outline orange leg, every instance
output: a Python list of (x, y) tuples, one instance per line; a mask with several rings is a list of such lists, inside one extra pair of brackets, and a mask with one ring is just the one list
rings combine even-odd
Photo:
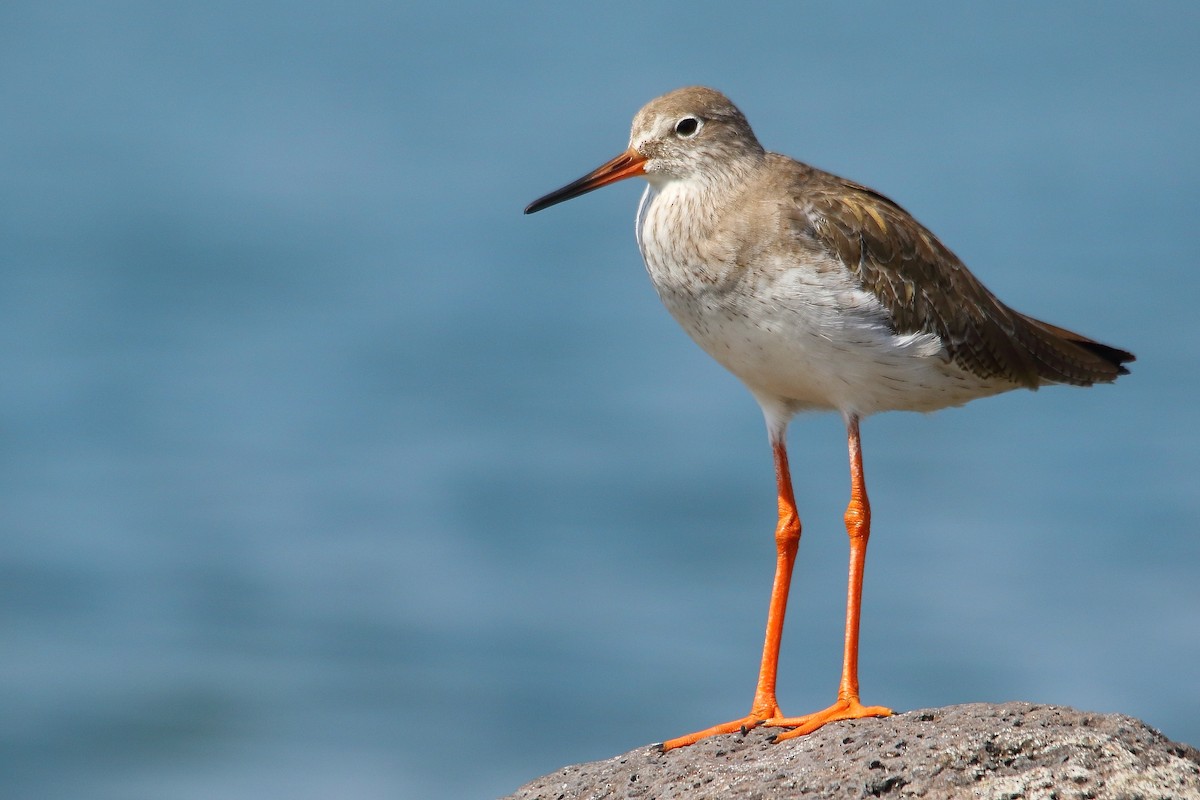
[(867, 717), (889, 716), (894, 712), (884, 707), (865, 707), (859, 701), (858, 667), (859, 633), (862, 587), (866, 550), (870, 532), (870, 511), (863, 472), (858, 417), (847, 416), (847, 427), (851, 473), (851, 497), (845, 516), (845, 521), (850, 543), (850, 557), (843, 669), (836, 702), (828, 708), (802, 717), (768, 720), (767, 725), (795, 728), (776, 736), (776, 742), (813, 732), (829, 722)]
[(776, 683), (779, 653), (789, 589), (801, 531), (800, 521), (795, 505), (785, 445), (781, 436), (773, 445), (778, 496), (778, 522), (775, 534), (777, 550), (777, 563), (769, 608), (765, 640), (757, 686), (750, 713), (745, 717), (666, 741), (660, 747), (665, 751), (689, 745), (710, 736), (748, 730), (764, 723), (781, 719), (781, 713), (776, 700)]

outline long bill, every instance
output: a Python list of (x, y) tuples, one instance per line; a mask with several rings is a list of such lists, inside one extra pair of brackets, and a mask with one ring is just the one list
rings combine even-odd
[(582, 195), (609, 184), (628, 178), (645, 174), (644, 166), (647, 159), (632, 148), (577, 180), (538, 199), (525, 208), (524, 214), (531, 214), (551, 206)]

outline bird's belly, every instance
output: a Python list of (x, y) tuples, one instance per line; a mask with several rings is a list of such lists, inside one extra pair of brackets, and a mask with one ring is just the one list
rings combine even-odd
[(681, 288), (674, 280), (650, 270), (661, 298), (673, 317), (706, 352), (745, 383), (758, 398), (793, 409), (834, 409), (862, 416), (888, 410), (932, 411), (1012, 388), (1009, 384), (985, 381), (955, 365), (936, 336), (930, 333), (898, 334), (890, 328), (886, 313), (874, 297), (845, 281), (772, 281), (762, 277), (746, 276), (727, 287), (687, 284)]

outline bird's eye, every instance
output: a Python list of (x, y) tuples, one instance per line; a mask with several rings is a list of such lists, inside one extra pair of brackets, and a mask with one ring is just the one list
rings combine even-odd
[(698, 131), (700, 127), (700, 121), (694, 117), (689, 117), (683, 118), (677, 122), (674, 129), (676, 134), (684, 138), (689, 138), (695, 135)]

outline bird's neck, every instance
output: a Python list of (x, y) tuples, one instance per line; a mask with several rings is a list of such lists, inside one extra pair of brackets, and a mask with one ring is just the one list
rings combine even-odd
[(739, 184), (705, 179), (677, 179), (668, 181), (652, 181), (643, 195), (638, 211), (636, 230), (639, 248), (651, 277), (664, 300), (670, 306), (668, 295), (678, 292), (691, 293), (724, 283), (734, 266), (731, 253), (723, 251), (720, 229), (738, 193)]

